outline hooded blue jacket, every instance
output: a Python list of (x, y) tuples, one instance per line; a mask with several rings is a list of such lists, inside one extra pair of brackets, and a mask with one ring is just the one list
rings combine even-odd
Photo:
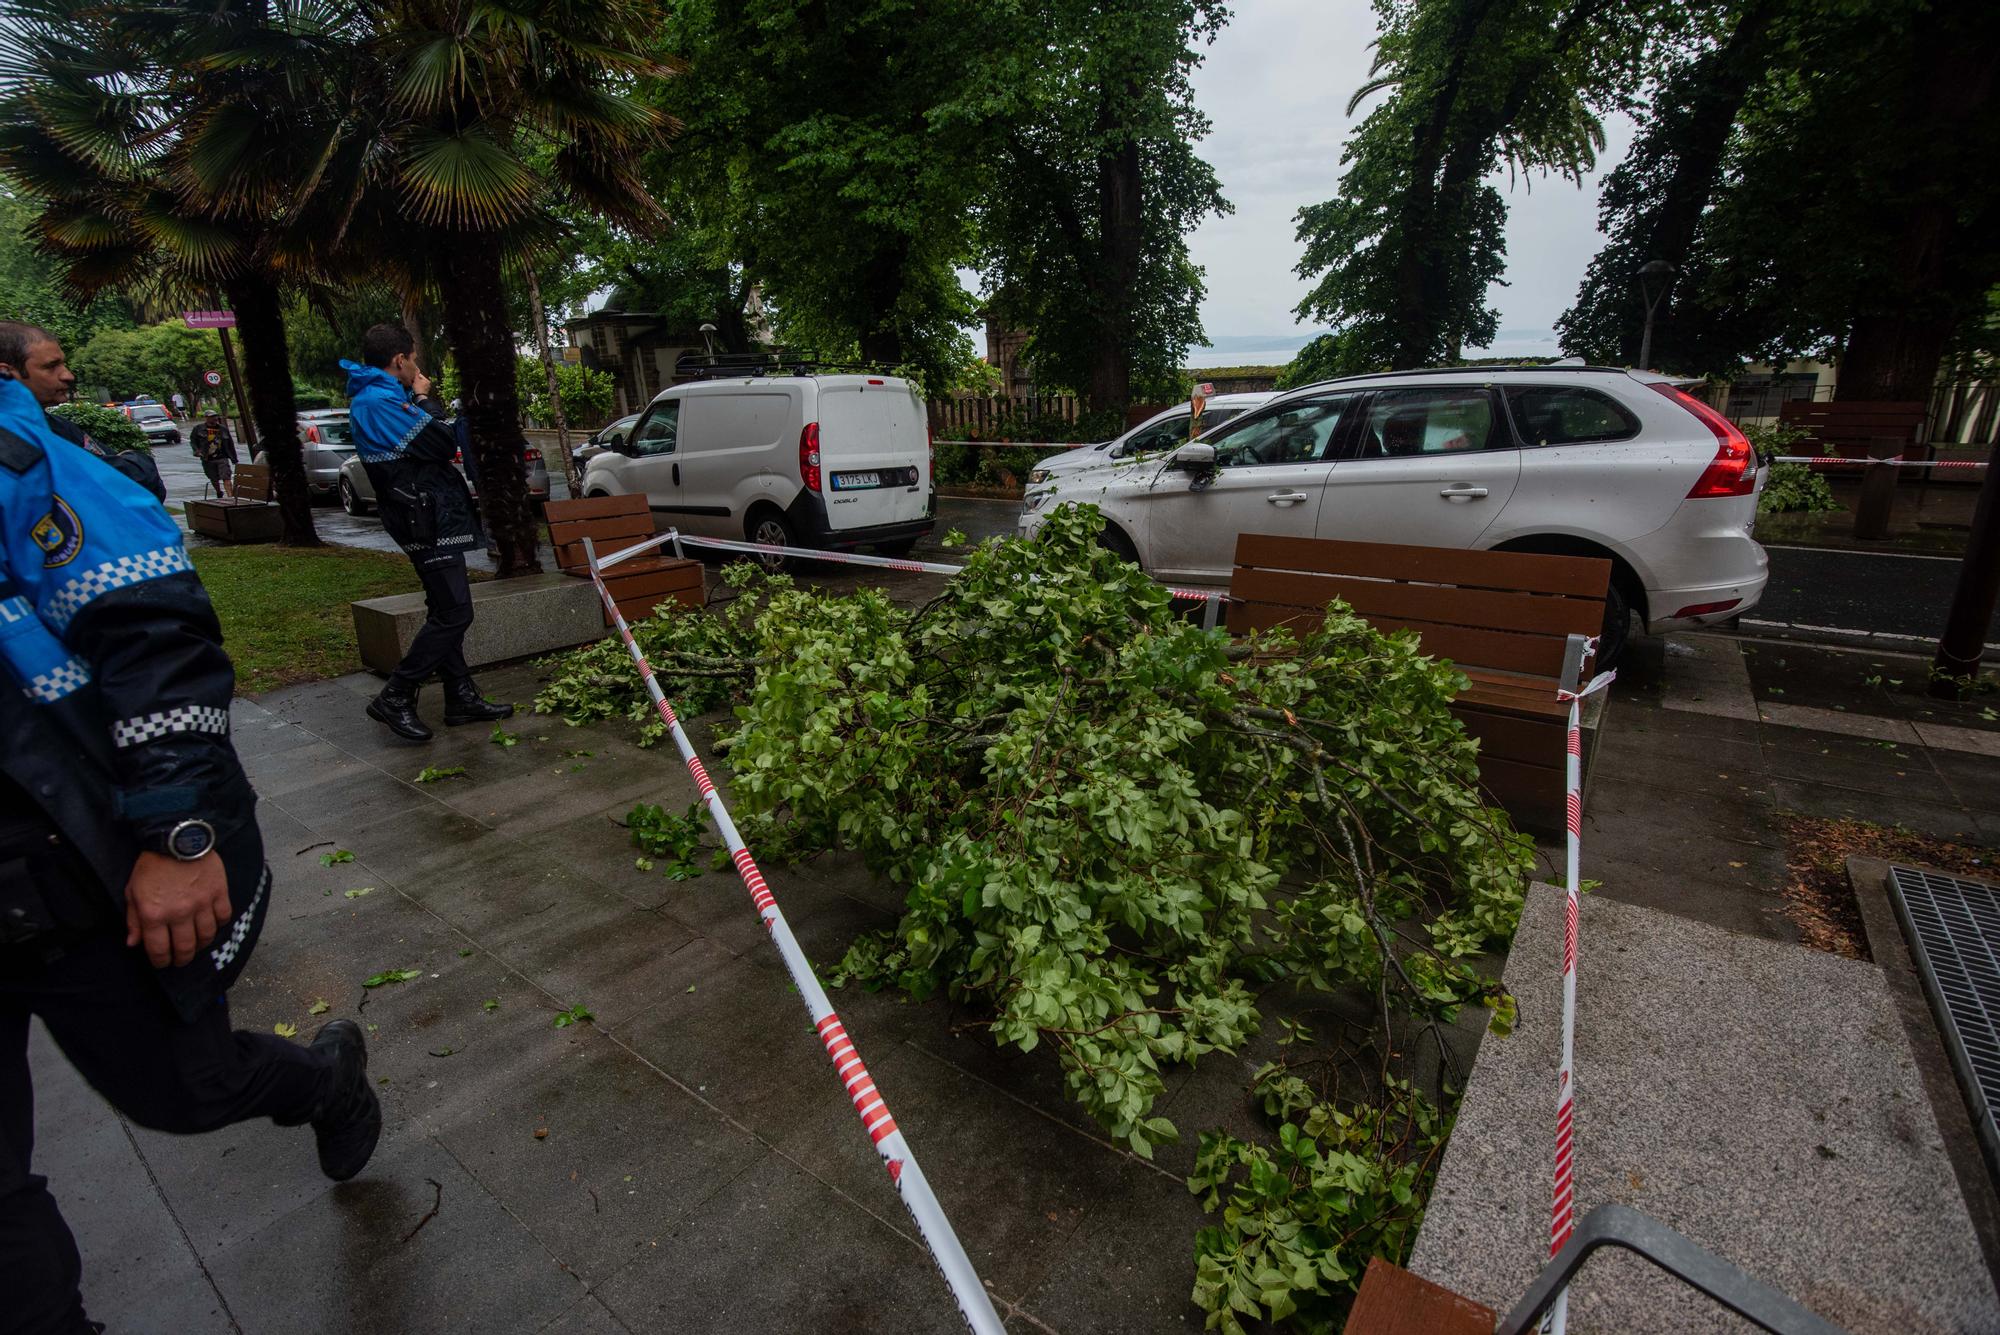
[(32, 394), (16, 380), (0, 378), (0, 671), (16, 689), (0, 689), (0, 772), (37, 811), (9, 811), (17, 830), (44, 817), (86, 866), (90, 876), (38, 879), (32, 849), (0, 848), (0, 896), (15, 904), (29, 888), (38, 892), (60, 927), (123, 930), (123, 893), (139, 851), (185, 818), (207, 819), (221, 839), (235, 917), (228, 932), (188, 965), (157, 972), (184, 1014), (210, 1001), (239, 971), (260, 926), (265, 884), (252, 792), (229, 739), (233, 673), (213, 610), (187, 556), (180, 531), (153, 496), (52, 430)]
[(386, 371), (343, 360), (339, 364), (347, 373), (351, 428), (361, 462), (373, 486), (386, 530), (419, 566), (450, 563), (484, 541), (477, 511), (463, 477), (452, 463), (459, 446), (451, 422), (431, 399), (418, 399)]

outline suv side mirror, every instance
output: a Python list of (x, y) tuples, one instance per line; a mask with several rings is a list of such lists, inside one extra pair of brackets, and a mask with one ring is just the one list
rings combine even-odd
[(1204, 471), (1213, 467), (1215, 460), (1215, 449), (1213, 445), (1205, 442), (1191, 442), (1178, 448), (1168, 461), (1174, 469), (1188, 471)]

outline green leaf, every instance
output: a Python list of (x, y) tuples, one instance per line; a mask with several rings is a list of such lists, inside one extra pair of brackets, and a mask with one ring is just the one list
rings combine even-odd
[(330, 867), (337, 864), (350, 863), (355, 860), (355, 855), (350, 851), (342, 849), (334, 852), (320, 854), (319, 860), (322, 867)]
[(295, 1038), (299, 1032), (296, 1026), (288, 1023), (280, 1022), (273, 1025), (273, 1032), (280, 1037), (289, 1038)]
[(489, 741), (493, 744), (504, 748), (508, 748), (518, 745), (521, 740), (519, 736), (509, 732), (497, 725), (489, 736)]
[(468, 770), (464, 765), (442, 767), (427, 766), (415, 776), (414, 783), (427, 784), (447, 779), (467, 777)]
[(488, 1013), (496, 1011), (500, 1008), (500, 1002), (496, 999), (491, 998), (482, 1002), (482, 1010)]
[(559, 1029), (569, 1027), (574, 1024), (590, 1021), (594, 1019), (592, 1013), (579, 1003), (557, 1014), (554, 1019), (554, 1027)]
[(406, 970), (385, 970), (363, 981), (364, 988), (371, 988), (410, 981), (421, 977), (422, 969), (408, 969)]
[(325, 999), (321, 998), (315, 1000), (309, 1008), (309, 1014), (316, 1016), (326, 1013), (330, 1008), (329, 1004)]
[(350, 900), (354, 900), (373, 893), (374, 886), (351, 889), (344, 892), (344, 897)]

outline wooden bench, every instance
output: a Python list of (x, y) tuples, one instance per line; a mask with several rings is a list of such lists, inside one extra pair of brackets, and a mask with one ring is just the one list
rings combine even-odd
[(1322, 623), (1327, 604), (1337, 597), (1380, 631), (1415, 630), (1426, 653), (1451, 660), (1472, 683), (1451, 706), (1468, 733), (1479, 741), (1481, 785), (1525, 829), (1559, 831), (1565, 820), (1567, 706), (1555, 697), (1570, 634), (1599, 634), (1612, 563), (1602, 559), (1240, 534), (1231, 583), (1228, 625), (1233, 634), (1282, 625), (1308, 631)]
[(272, 487), (269, 466), (256, 464), (234, 466), (227, 495), (219, 499), (202, 498), (185, 502), (183, 507), (191, 530), (227, 542), (264, 542), (276, 540), (283, 532), (279, 508), (271, 499)]
[(1344, 1327), (1344, 1335), (1492, 1335), (1498, 1316), (1492, 1309), (1462, 1297), (1381, 1258), (1372, 1257)]
[[(588, 536), (600, 559), (655, 535), (655, 526), (644, 494), (548, 502), (545, 515), (558, 566), (565, 573), (588, 579), (590, 572), (582, 541)], [(692, 609), (706, 605), (704, 570), (697, 560), (676, 558), (658, 549), (622, 562), (604, 573), (604, 582), (627, 623), (648, 618), (661, 602), (674, 601)]]

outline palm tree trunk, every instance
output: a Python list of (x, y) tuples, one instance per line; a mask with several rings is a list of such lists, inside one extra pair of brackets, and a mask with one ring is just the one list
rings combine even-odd
[[(251, 272), (225, 283), (225, 291), (235, 315), (242, 348), (243, 373), (255, 421), (256, 443), (271, 471), (273, 491), (280, 510), (282, 546), (323, 546), (316, 531), (297, 424), (297, 410), (281, 304), (275, 284), (263, 273)], [(247, 454), (250, 441), (243, 442)]]
[(445, 316), (462, 383), (462, 412), (467, 415), (478, 468), (480, 497), (488, 529), (499, 551), (498, 576), (504, 578), (540, 572), (537, 525), (527, 494), (522, 459), (526, 446), (520, 427), (514, 339), (508, 320), (501, 242), (493, 233), (447, 233), (440, 238)]

